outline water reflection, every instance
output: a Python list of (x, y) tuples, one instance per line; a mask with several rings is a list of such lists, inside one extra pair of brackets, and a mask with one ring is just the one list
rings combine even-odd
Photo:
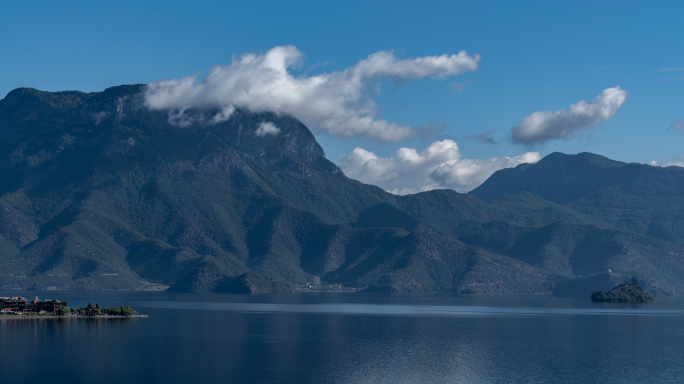
[(308, 313), (331, 314), (384, 315), (415, 315), (438, 316), (481, 317), (522, 317), (545, 316), (594, 315), (605, 315), (654, 316), (684, 316), (684, 309), (649, 309), (648, 304), (638, 307), (623, 308), (614, 306), (609, 308), (525, 308), (503, 307), (463, 306), (392, 305), (350, 304), (284, 304), (250, 303), (198, 302), (184, 302), (153, 301), (135, 303), (139, 306), (179, 310), (213, 310), (232, 311), (250, 313)]
[(684, 300), (663, 300), (649, 305), (595, 305), (585, 300), (536, 298), (482, 298), (443, 296), (286, 295), (274, 296), (187, 295), (175, 294), (75, 292), (62, 295), (73, 305), (84, 306), (90, 301), (106, 305), (130, 304), (150, 318), (98, 321), (68, 319), (0, 320), (0, 366), (4, 382), (42, 382), (49, 372), (50, 381), (116, 383), (123, 381), (178, 383), (199, 382), (270, 383), (432, 383), (675, 382), (683, 375), (684, 350), (679, 346), (684, 339)]

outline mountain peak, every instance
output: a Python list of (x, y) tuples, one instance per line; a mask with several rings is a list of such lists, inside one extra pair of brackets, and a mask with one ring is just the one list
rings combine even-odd
[(293, 156), (300, 161), (311, 162), (326, 157), (310, 130), (292, 116), (267, 112), (258, 113), (234, 108), (227, 112), (218, 108), (189, 108), (178, 110), (151, 110), (144, 105), (142, 93), (146, 85), (137, 84), (111, 87), (101, 92), (86, 93), (77, 91), (49, 92), (28, 88), (15, 89), (0, 101), (0, 132), (4, 135), (0, 142), (0, 149), (13, 156), (0, 159), (0, 167), (13, 168), (46, 164), (54, 168), (65, 153), (77, 151), (83, 162), (94, 164), (110, 161), (112, 156), (135, 158), (138, 164), (158, 164), (169, 161), (214, 162), (216, 157), (234, 157), (234, 152), (271, 158), (282, 156)]
[(85, 100), (89, 99), (94, 93), (86, 93), (78, 91), (69, 91), (53, 92), (41, 91), (34, 88), (19, 88), (9, 92), (6, 97), (2, 100), (0, 102), (6, 103), (10, 102), (14, 104), (27, 101), (32, 99), (43, 102), (54, 108), (72, 108), (77, 107), (83, 104)]
[(547, 164), (545, 163), (562, 164), (572, 166), (576, 166), (583, 164), (593, 166), (604, 166), (619, 168), (626, 164), (626, 163), (621, 162), (609, 159), (601, 155), (588, 152), (582, 152), (575, 155), (558, 152), (552, 152), (537, 163)]
[(523, 164), (511, 169), (506, 169), (495, 172), (487, 181), (469, 193), (481, 199), (487, 200), (504, 195), (513, 195), (525, 191), (531, 192), (551, 201), (563, 204), (572, 201), (593, 191), (620, 182), (616, 179), (618, 170), (629, 164), (622, 162), (611, 160), (601, 155), (585, 152), (574, 155), (555, 152), (546, 156), (535, 164)]
[(574, 155), (559, 153), (552, 153), (534, 164), (524, 164), (514, 168), (497, 171), (482, 185), (469, 193), (485, 201), (487, 201), (499, 196), (516, 194), (525, 191), (536, 194), (545, 199), (561, 204), (571, 203), (579, 199), (586, 199), (598, 192), (606, 193), (610, 190), (619, 190), (620, 194), (629, 195), (635, 197), (662, 198), (679, 197), (678, 193), (684, 186), (684, 167), (654, 167), (649, 165), (611, 160), (603, 156), (585, 152)]
[(31, 100), (37, 100), (45, 103), (53, 108), (62, 109), (74, 108), (87, 104), (93, 104), (102, 102), (109, 99), (129, 96), (140, 93), (146, 86), (143, 84), (136, 84), (132, 85), (123, 85), (110, 87), (100, 92), (92, 92), (88, 93), (79, 91), (60, 91), (56, 92), (44, 91), (33, 88), (28, 88), (24, 87), (15, 89), (9, 92), (4, 99), (0, 100), (0, 105), (5, 104), (16, 105), (17, 103), (24, 102)]

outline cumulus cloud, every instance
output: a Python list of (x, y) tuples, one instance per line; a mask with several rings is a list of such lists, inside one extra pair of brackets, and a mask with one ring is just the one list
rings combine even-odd
[(583, 100), (573, 105), (568, 109), (553, 112), (549, 111), (538, 111), (529, 115), (518, 125), (511, 128), (513, 142), (529, 145), (539, 143), (543, 143), (549, 140), (560, 139), (568, 140), (574, 137), (583, 130), (591, 130), (596, 125), (606, 121), (615, 115), (626, 100), (628, 92), (617, 86), (602, 91), (595, 100), (588, 102)]
[(258, 127), (255, 133), (258, 136), (263, 137), (267, 135), (277, 135), (280, 133), (280, 129), (271, 122), (261, 122)]
[(342, 155), (338, 160), (339, 166), (347, 176), (365, 183), (376, 185), (394, 194), (408, 194), (437, 189), (453, 189), (460, 192), (467, 192), (480, 185), (497, 170), (516, 166), (523, 163), (533, 163), (538, 161), (540, 157), (538, 152), (529, 152), (515, 157), (493, 158), (483, 160), (462, 158), (457, 143), (452, 140), (442, 140), (433, 143), (419, 152), (413, 148), (402, 148), (396, 151), (391, 158), (382, 158), (367, 150), (360, 148), (356, 148), (348, 155)]
[(245, 108), (255, 111), (268, 111), (291, 114), (303, 122), (315, 133), (325, 132), (337, 137), (353, 137), (381, 142), (394, 142), (412, 139), (425, 131), (408, 125), (404, 125), (377, 118), (379, 111), (373, 98), (379, 90), (379, 83), (383, 78), (399, 82), (432, 77), (441, 77), (460, 74), (478, 69), (479, 55), (470, 55), (463, 51), (453, 55), (430, 56), (399, 60), (391, 52), (380, 51), (344, 70), (312, 76), (294, 76), (288, 71), (291, 67), (301, 62), (302, 54), (295, 46), (278, 46), (263, 54), (246, 54), (233, 60), (230, 65), (214, 67), (204, 80), (198, 81), (196, 76), (150, 83), (145, 92), (145, 103), (150, 109), (179, 111), (189, 107)]

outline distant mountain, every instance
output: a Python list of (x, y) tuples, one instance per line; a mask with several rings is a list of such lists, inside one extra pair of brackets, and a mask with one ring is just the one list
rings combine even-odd
[[(287, 292), (317, 276), (324, 282), (386, 292), (522, 293), (590, 294), (595, 289), (608, 289), (628, 276), (637, 275), (651, 292), (661, 294), (684, 289), (684, 249), (673, 228), (670, 237), (630, 224), (647, 216), (650, 221), (677, 228), (677, 215), (651, 217), (644, 207), (658, 206), (662, 214), (678, 210), (676, 191), (668, 197), (657, 187), (683, 179), (675, 168), (661, 180), (661, 168), (645, 167), (639, 187), (607, 182), (620, 177), (606, 174), (631, 166), (593, 155), (551, 155), (538, 163), (500, 171), (471, 195), (439, 190), (401, 197), (347, 178), (326, 156), (309, 130), (292, 116), (236, 110), (228, 118), (221, 110), (192, 108), (179, 111), (151, 111), (143, 105), (140, 93), (145, 85), (117, 86), (98, 93), (66, 92), (52, 93), (23, 88), (12, 91), (0, 103), (0, 273), (0, 289), (46, 288), (69, 289), (139, 289), (152, 283), (170, 285), (174, 291), (256, 293)], [(577, 168), (563, 162), (583, 157), (590, 158)]]
[(591, 216), (610, 226), (643, 234), (679, 245), (684, 245), (684, 168), (675, 166), (663, 167), (614, 161), (588, 152), (572, 156), (554, 152), (535, 164), (526, 164), (509, 169), (498, 171), (483, 184), (470, 193), (485, 201), (501, 196), (512, 195), (525, 191)]

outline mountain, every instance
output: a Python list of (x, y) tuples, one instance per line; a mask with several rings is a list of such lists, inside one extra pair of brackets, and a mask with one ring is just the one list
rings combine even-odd
[[(538, 163), (498, 172), (471, 195), (448, 190), (438, 190), (400, 197), (347, 178), (326, 156), (309, 130), (295, 118), (280, 114), (235, 110), (228, 116), (222, 109), (190, 108), (179, 111), (155, 111), (145, 108), (141, 94), (145, 85), (125, 85), (98, 92), (45, 92), (20, 87), (0, 101), (0, 288), (5, 289), (47, 288), (68, 289), (136, 289), (164, 285), (177, 292), (285, 293), (317, 276), (324, 282), (383, 292), (527, 293), (586, 294), (596, 289), (608, 289), (626, 277), (637, 274), (650, 291), (660, 294), (684, 288), (683, 243), (634, 228), (615, 218), (615, 206), (591, 206), (591, 201), (612, 204), (608, 194), (593, 195), (607, 189), (633, 195), (640, 188), (622, 190), (620, 184), (607, 184), (601, 173), (630, 166), (598, 157), (579, 170), (563, 165), (556, 170), (532, 171), (563, 155), (553, 154)], [(568, 182), (559, 188), (550, 177), (540, 179), (540, 191), (522, 182), (525, 171), (546, 172)], [(620, 217), (640, 216), (640, 209), (621, 206)], [(594, 177), (605, 184), (586, 187), (576, 181)], [(657, 200), (658, 205), (678, 201), (674, 192), (669, 200)]]
[[(330, 163), (308, 129), (291, 117), (236, 111), (230, 120), (217, 124), (192, 124), (182, 127), (170, 125), (167, 112), (153, 112), (142, 106), (139, 94), (142, 86), (121, 86), (90, 94), (71, 92), (50, 93), (27, 89), (14, 90), (0, 104), (3, 138), (0, 149), (6, 155), (0, 161), (0, 171), (3, 177), (2, 198), (3, 273), (15, 277), (9, 282), (22, 287), (22, 279), (42, 281), (46, 284), (79, 288), (137, 287), (140, 278), (169, 284), (203, 271), (232, 275), (252, 270), (276, 271), (275, 276), (302, 283), (310, 276), (291, 261), (299, 252), (296, 235), (302, 236), (323, 223), (347, 222), (357, 207), (376, 203), (379, 189), (363, 186), (353, 199), (347, 198), (350, 182)], [(257, 126), (264, 121), (275, 123), (281, 132), (277, 135), (256, 136)], [(186, 119), (200, 118), (216, 111), (187, 111)], [(300, 233), (282, 232), (282, 227), (297, 227)]]
[(684, 245), (684, 168), (675, 166), (663, 167), (614, 161), (598, 155), (587, 153), (572, 155), (554, 153), (547, 156), (536, 164), (527, 164), (496, 172), (484, 184), (469, 193), (486, 201), (497, 197), (516, 194), (524, 191), (533, 193), (545, 199), (592, 216), (613, 227), (636, 232), (679, 245)]

